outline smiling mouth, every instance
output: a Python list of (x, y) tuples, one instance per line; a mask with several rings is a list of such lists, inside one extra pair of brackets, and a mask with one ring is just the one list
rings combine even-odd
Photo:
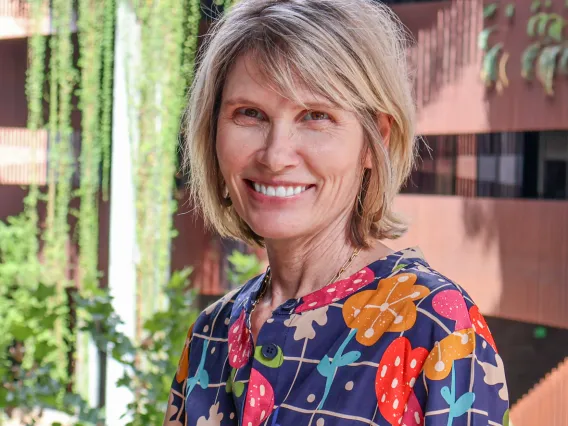
[(314, 185), (289, 186), (285, 185), (271, 186), (247, 180), (247, 182), (252, 189), (256, 192), (265, 195), (265, 196), (283, 198), (290, 197), (301, 194)]

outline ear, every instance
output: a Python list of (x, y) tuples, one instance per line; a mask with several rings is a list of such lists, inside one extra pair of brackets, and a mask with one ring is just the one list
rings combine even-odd
[(379, 113), (377, 118), (377, 122), (378, 126), (385, 148), (388, 148), (390, 141), (391, 131), (393, 120), (392, 116), (385, 113)]
[[(382, 138), (383, 143), (386, 149), (388, 149), (390, 141), (391, 131), (393, 121), (393, 117), (387, 114), (383, 113), (378, 113), (377, 118), (377, 125)], [(368, 149), (364, 161), (364, 167), (368, 169), (372, 168), (371, 154)]]

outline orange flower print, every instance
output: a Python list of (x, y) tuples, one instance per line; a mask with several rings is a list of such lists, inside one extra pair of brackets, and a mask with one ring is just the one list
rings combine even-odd
[(183, 351), (180, 359), (176, 373), (176, 381), (180, 384), (187, 379), (189, 368), (189, 345), (191, 340), (194, 324), (189, 329), (187, 335)]
[(343, 316), (346, 323), (351, 329), (357, 329), (356, 339), (361, 345), (370, 346), (376, 343), (385, 332), (401, 332), (410, 329), (416, 321), (416, 307), (413, 302), (427, 296), (430, 292), (425, 286), (416, 285), (417, 275), (410, 273), (402, 273), (380, 281), (376, 290), (363, 291), (354, 295), (346, 301), (343, 307)]
[(475, 333), (473, 328), (457, 331), (449, 335), (440, 341), (435, 343), (434, 347), (428, 356), (424, 365), (424, 371), (427, 378), (431, 380), (440, 380), (444, 379), (450, 374), (454, 361), (465, 358), (473, 352), (475, 348)]

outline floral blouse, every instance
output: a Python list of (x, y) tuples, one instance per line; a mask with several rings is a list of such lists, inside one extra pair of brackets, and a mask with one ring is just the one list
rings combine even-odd
[(261, 286), (263, 276), (254, 279), (206, 309), (190, 329), (171, 391), (165, 422), (166, 426), (222, 426), (226, 425), (265, 426), (405, 425), (466, 426), (508, 425), (508, 393), (502, 360), (486, 323), (478, 308), (462, 288), (429, 267), (418, 249), (412, 247), (382, 258), (349, 277), (301, 298), (288, 300), (276, 309), (261, 329), (254, 347), (250, 329), (250, 310)]

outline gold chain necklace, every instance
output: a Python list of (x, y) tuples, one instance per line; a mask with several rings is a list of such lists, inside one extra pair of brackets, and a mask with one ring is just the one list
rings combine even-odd
[[(260, 293), (254, 302), (250, 314), (251, 316), (259, 302), (261, 301), (265, 294), (268, 288), (271, 284), (271, 278), (270, 267), (268, 269), (263, 280), (261, 289)], [(361, 251), (361, 247), (357, 247), (353, 252), (350, 257), (342, 266), (335, 276), (329, 281), (328, 285), (339, 280), (340, 277), (351, 264)]]

